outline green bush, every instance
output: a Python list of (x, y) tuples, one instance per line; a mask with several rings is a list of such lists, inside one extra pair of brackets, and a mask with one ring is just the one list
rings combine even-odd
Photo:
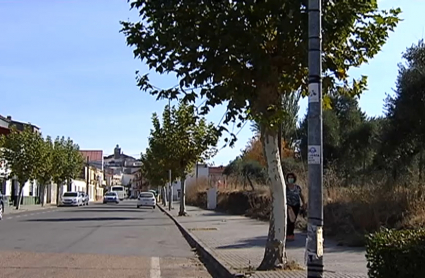
[(382, 229), (382, 230), (367, 237), (366, 244), (366, 255), (368, 272), (369, 278), (415, 278), (424, 277), (425, 273), (425, 229), (415, 230), (394, 230)]

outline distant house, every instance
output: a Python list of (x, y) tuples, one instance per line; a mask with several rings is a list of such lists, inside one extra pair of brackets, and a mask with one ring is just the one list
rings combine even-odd
[(94, 166), (103, 170), (104, 161), (103, 158), (103, 151), (101, 150), (80, 150), (80, 152), (82, 155), (85, 161), (88, 159), (90, 166)]
[(9, 129), (10, 122), (7, 118), (0, 115), (0, 135), (8, 135), (10, 132), (10, 127)]
[(15, 127), (17, 130), (22, 131), (24, 130), (25, 126), (30, 126), (32, 131), (35, 132), (40, 132), (40, 128), (37, 126), (30, 124), (32, 123), (27, 123), (19, 121), (13, 120), (11, 116), (7, 116), (6, 118), (9, 122), (9, 128)]
[(108, 186), (115, 185), (120, 185), (128, 187), (129, 194), (131, 193), (131, 189), (132, 183), (135, 177), (135, 173), (140, 169), (141, 165), (141, 161), (131, 156), (124, 154), (118, 144), (117, 144), (112, 155), (104, 156), (104, 168), (106, 176), (106, 183)]
[(137, 159), (131, 156), (124, 154), (118, 144), (117, 144), (112, 155), (105, 156), (104, 159), (104, 164), (105, 168), (112, 168), (117, 167), (117, 168), (121, 167), (132, 166), (136, 161), (137, 163)]
[[(83, 190), (87, 192), (86, 183), (87, 177), (89, 180), (89, 186), (88, 193), (89, 191), (90, 200), (99, 200), (103, 195), (103, 187), (105, 179), (103, 168), (103, 150), (79, 150), (82, 156), (86, 163), (88, 162), (89, 168), (84, 167), (81, 172), (75, 183), (76, 188), (73, 190)], [(80, 184), (77, 183), (80, 182)]]

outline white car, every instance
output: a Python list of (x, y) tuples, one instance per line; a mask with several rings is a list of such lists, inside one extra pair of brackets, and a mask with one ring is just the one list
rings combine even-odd
[(84, 203), (82, 194), (79, 192), (67, 192), (63, 193), (60, 204), (60, 206), (82, 206)]
[(141, 192), (138, 198), (137, 204), (137, 208), (139, 208), (145, 206), (152, 207), (154, 210), (156, 207), (156, 199), (153, 193), (151, 192)]
[(119, 197), (117, 193), (112, 191), (113, 192), (109, 192), (105, 193), (103, 200), (103, 204), (112, 203), (113, 203), (119, 204)]

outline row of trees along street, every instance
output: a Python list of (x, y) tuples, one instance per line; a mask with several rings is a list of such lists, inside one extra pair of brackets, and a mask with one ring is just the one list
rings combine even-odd
[(179, 215), (186, 215), (185, 200), (185, 182), (186, 176), (190, 173), (197, 162), (200, 163), (212, 157), (216, 152), (216, 146), (219, 135), (218, 130), (212, 123), (207, 123), (206, 119), (197, 115), (197, 110), (195, 106), (186, 104), (182, 102), (177, 106), (166, 106), (162, 115), (162, 124), (156, 112), (153, 114), (152, 119), (153, 128), (148, 141), (149, 144), (145, 154), (142, 154), (142, 169), (145, 176), (153, 186), (164, 185), (162, 192), (165, 192), (165, 185), (167, 182), (169, 170), (171, 173), (171, 180), (180, 179), (181, 185), (181, 194)]
[[(206, 100), (200, 109), (200, 114), (205, 116), (214, 106), (227, 105), (227, 112), (218, 130), (222, 135), (226, 131), (225, 126), (230, 123), (251, 120), (258, 121), (268, 172), (272, 204), (268, 237), (264, 258), (258, 269), (263, 270), (285, 267), (286, 187), (279, 157), (278, 130), (286, 113), (281, 104), (281, 96), (297, 94), (307, 95), (308, 53), (308, 24), (307, 1), (196, 1), (192, 0), (170, 1), (157, 1), (137, 0), (131, 2), (131, 7), (138, 10), (141, 20), (137, 22), (122, 22), (122, 31), (126, 37), (128, 45), (134, 48), (135, 57), (142, 60), (159, 74), (173, 74), (177, 77), (179, 86), (161, 89), (150, 82), (148, 74), (136, 74), (139, 88), (161, 99), (179, 99), (185, 103), (193, 103), (198, 99)], [(351, 97), (360, 95), (367, 88), (367, 76), (353, 80), (349, 80), (348, 72), (350, 68), (358, 67), (372, 59), (381, 49), (391, 31), (398, 25), (400, 9), (380, 10), (376, 1), (345, 0), (341, 1), (323, 1), (323, 83), (324, 103), (330, 108), (332, 97), (346, 96)], [(236, 138), (232, 136), (229, 143), (233, 143)]]
[[(41, 197), (41, 205), (44, 205), (46, 190), (47, 185), (54, 183), (58, 185), (62, 185), (66, 182), (69, 188), (71, 180), (77, 177), (84, 167), (84, 160), (79, 151), (79, 146), (73, 142), (70, 138), (58, 137), (53, 141), (50, 136), (43, 137), (40, 133), (34, 131), (27, 125), (22, 132), (13, 127), (9, 135), (4, 135), (0, 137), (0, 158), (7, 162), (7, 166), (11, 171), (10, 178), (15, 177), (19, 183), (19, 195), (16, 208), (19, 209), (23, 194), (23, 188), (28, 181), (37, 181), (40, 187)], [(57, 194), (57, 200), (59, 200), (59, 195), (60, 191), (58, 187)]]

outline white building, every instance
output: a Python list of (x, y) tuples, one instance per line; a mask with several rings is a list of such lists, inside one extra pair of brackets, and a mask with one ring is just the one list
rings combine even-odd
[[(209, 175), (209, 169), (208, 165), (204, 164), (198, 164), (197, 167), (197, 172), (196, 169), (196, 165), (194, 168), (192, 172), (186, 176), (185, 184), (187, 188), (188, 185), (195, 184), (196, 179), (204, 178), (208, 179)], [(177, 200), (180, 198), (181, 184), (180, 180), (178, 180), (173, 183), (173, 200)]]

